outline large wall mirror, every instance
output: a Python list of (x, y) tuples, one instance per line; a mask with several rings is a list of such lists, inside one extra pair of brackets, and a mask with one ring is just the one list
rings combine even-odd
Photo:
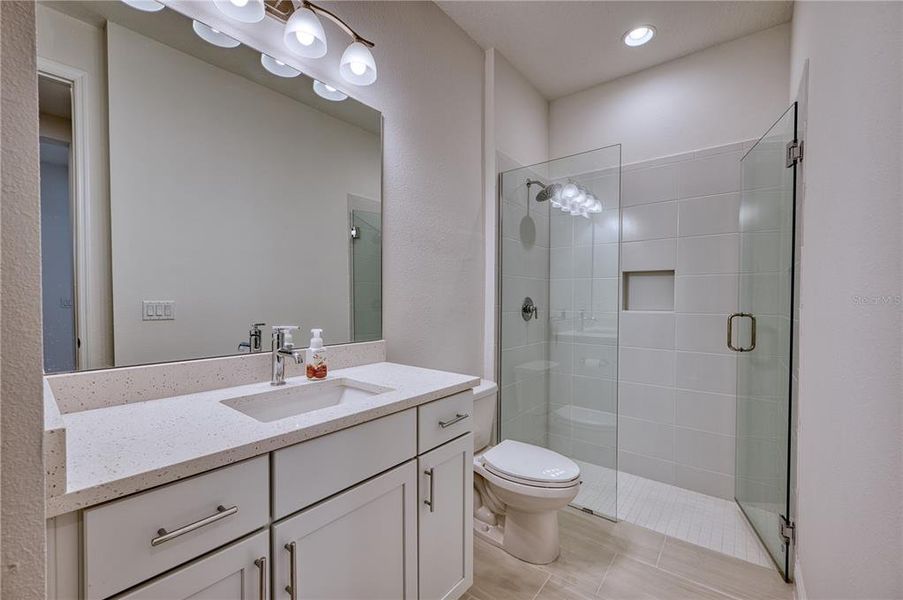
[(313, 80), (247, 46), (223, 47), (205, 41), (201, 36), (225, 46), (233, 42), (169, 9), (151, 13), (133, 9), (121, 1), (65, 1), (38, 4), (38, 26), (44, 342), (46, 372), (51, 373), (248, 353), (250, 326), (261, 322), (262, 351), (269, 350), (272, 324), (301, 324), (296, 343), (306, 345), (309, 327), (323, 328), (327, 344), (381, 339), (381, 113), (321, 83), (316, 94)]

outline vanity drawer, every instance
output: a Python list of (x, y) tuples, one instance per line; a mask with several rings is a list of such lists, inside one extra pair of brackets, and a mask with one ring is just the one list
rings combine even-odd
[(381, 418), (273, 452), (273, 519), (280, 519), (412, 458), (417, 455), (416, 428), (416, 409), (412, 408), (405, 411)]
[(421, 454), (457, 437), (471, 431), (473, 426), (473, 394), (472, 390), (468, 390), (418, 407), (418, 453)]
[(84, 511), (84, 561), (86, 598), (90, 600), (104, 598), (225, 544), (267, 524), (269, 509), (269, 456), (265, 455), (93, 508)]

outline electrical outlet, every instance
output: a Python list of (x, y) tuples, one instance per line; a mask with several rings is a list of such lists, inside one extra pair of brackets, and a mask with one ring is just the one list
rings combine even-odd
[(142, 321), (149, 321), (174, 320), (175, 316), (174, 311), (174, 301), (148, 301), (146, 300), (142, 302)]

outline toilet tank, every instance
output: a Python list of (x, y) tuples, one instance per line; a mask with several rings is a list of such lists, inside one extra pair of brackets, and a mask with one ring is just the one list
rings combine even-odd
[(497, 387), (496, 383), (488, 380), (481, 380), (480, 384), (473, 389), (474, 395), (474, 448), (475, 452), (483, 449), (491, 443), (496, 413), (496, 407)]

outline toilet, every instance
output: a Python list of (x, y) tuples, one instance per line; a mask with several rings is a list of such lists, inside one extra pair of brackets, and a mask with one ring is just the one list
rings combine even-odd
[(565, 507), (577, 496), (580, 485), (580, 470), (577, 464), (565, 456), (541, 447), (513, 440), (505, 440), (492, 447), (491, 442), (496, 410), (497, 384), (484, 380), (474, 390), (474, 527), (476, 536), (529, 563), (546, 564), (555, 560), (559, 554), (558, 510)]

